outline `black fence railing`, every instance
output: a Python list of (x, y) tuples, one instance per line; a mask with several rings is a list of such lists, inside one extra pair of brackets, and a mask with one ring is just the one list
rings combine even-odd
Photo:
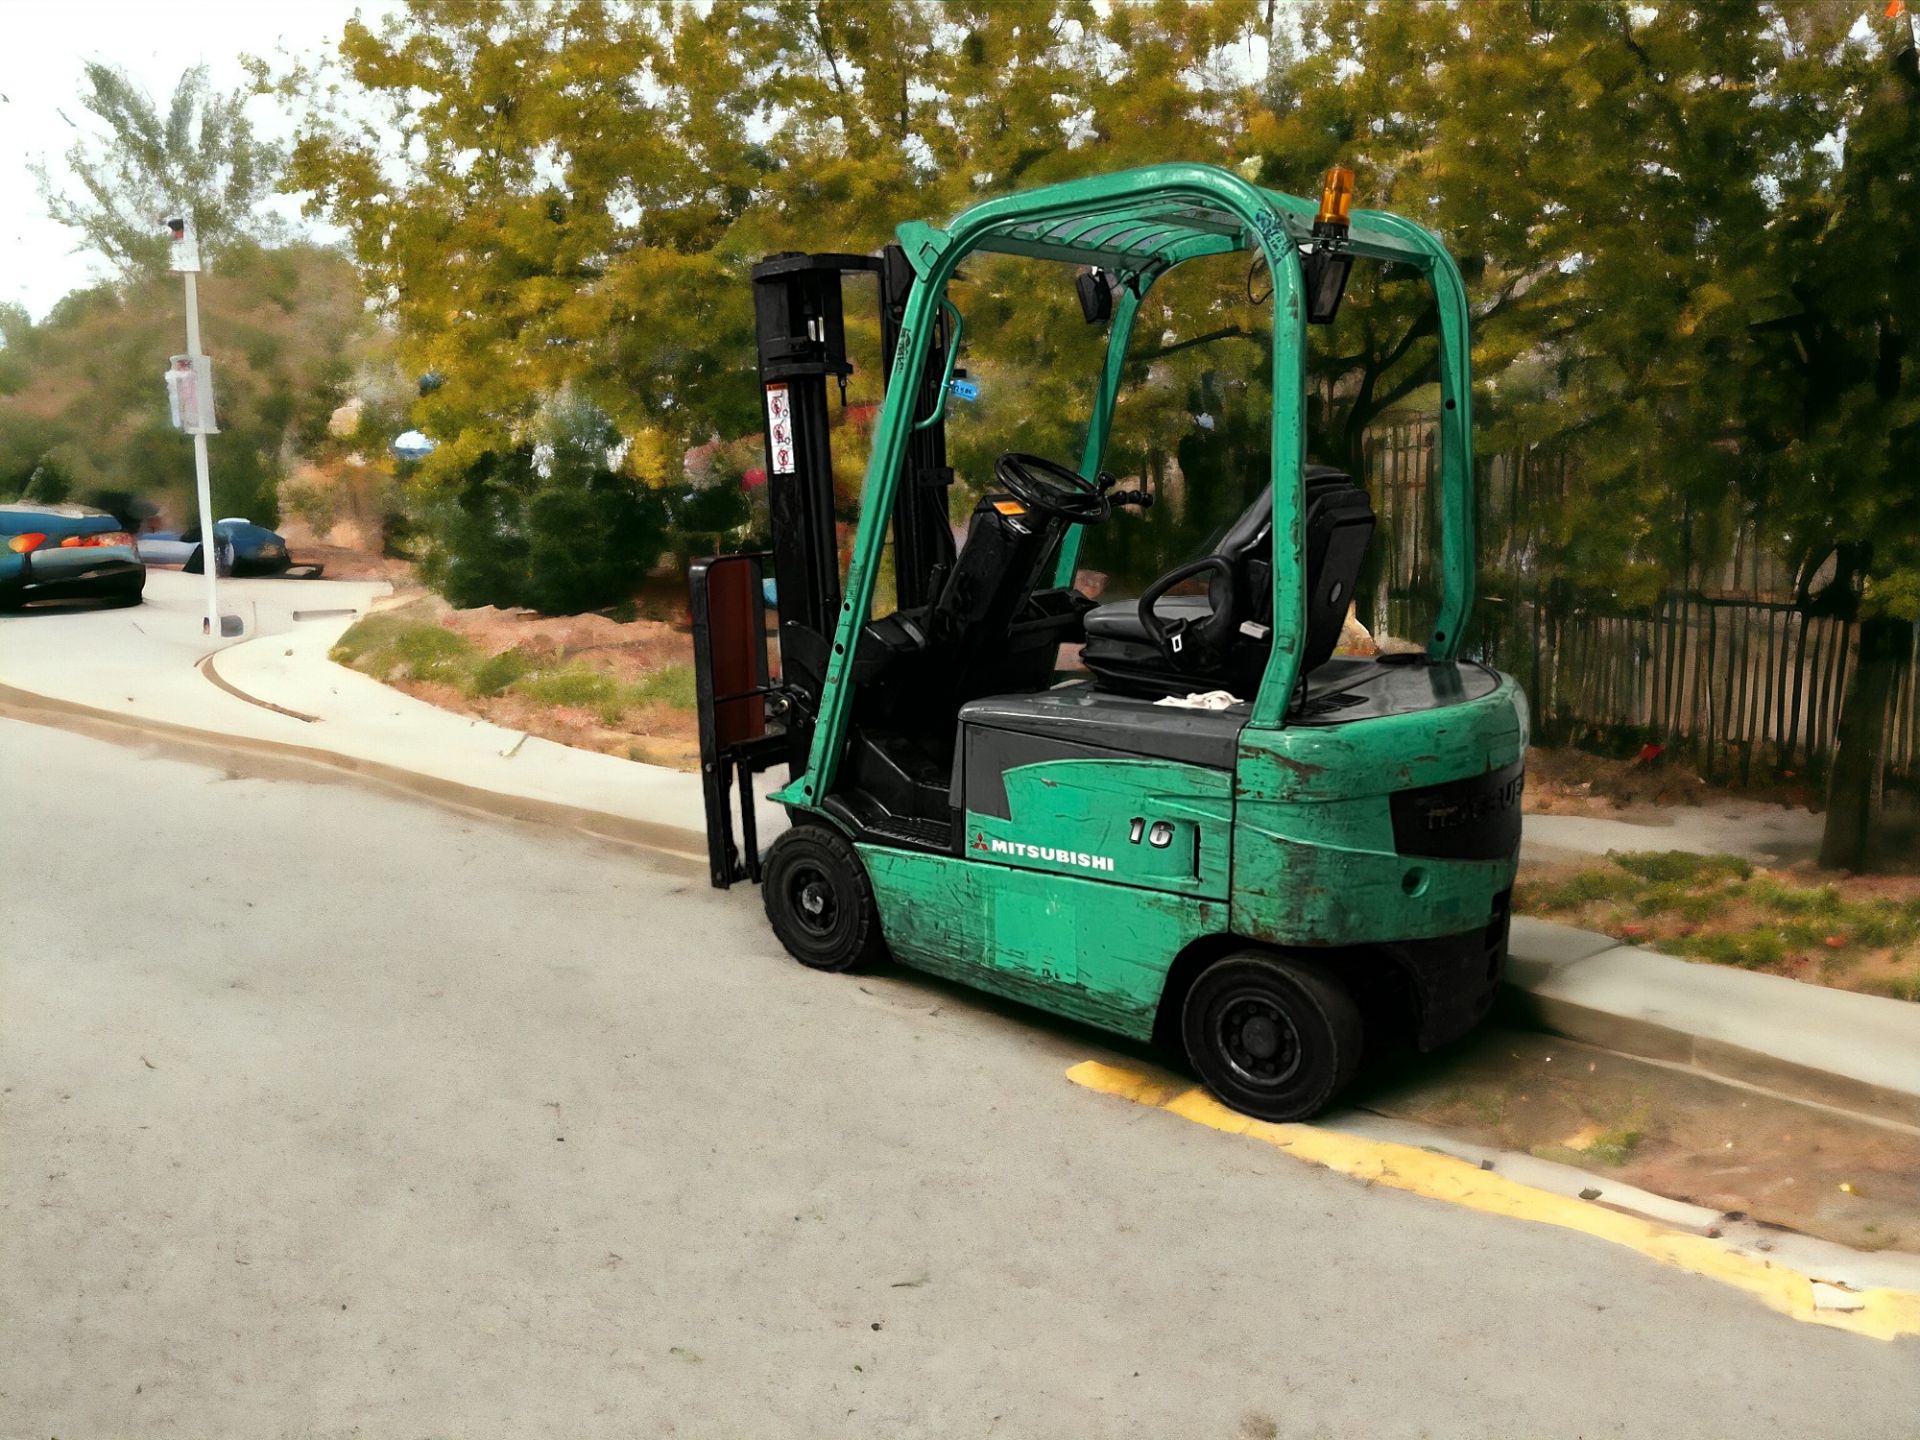
[[(1565, 457), (1536, 451), (1491, 456), (1481, 466), (1478, 546), (1482, 579), (1471, 642), (1474, 653), (1516, 675), (1528, 691), (1537, 737), (1555, 743), (1659, 743), (1693, 758), (1709, 776), (1745, 781), (1769, 770), (1819, 776), (1831, 757), (1840, 710), (1857, 651), (1857, 625), (1832, 616), (1806, 614), (1792, 602), (1792, 571), (1748, 534), (1737, 535), (1725, 558), (1696, 568), (1647, 607), (1612, 606), (1542, 572), (1539, 521), (1578, 479)], [(1434, 592), (1433, 433), (1428, 425), (1399, 425), (1370, 432), (1365, 453), (1367, 482), (1379, 515), (1372, 612), (1395, 635), (1421, 637), (1431, 622)], [(1888, 699), (1888, 778), (1920, 782), (1920, 634), (1918, 629)]]

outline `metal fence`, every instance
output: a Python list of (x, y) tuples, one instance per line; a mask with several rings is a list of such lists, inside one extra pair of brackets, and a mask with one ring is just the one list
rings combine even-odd
[[(1696, 567), (1645, 609), (1613, 608), (1543, 570), (1540, 519), (1579, 482), (1568, 458), (1536, 449), (1487, 457), (1480, 463), (1479, 558), (1483, 585), (1469, 642), (1472, 653), (1518, 676), (1529, 694), (1537, 736), (1550, 742), (1619, 745), (1654, 742), (1691, 755), (1709, 776), (1747, 781), (1758, 768), (1819, 775), (1831, 756), (1840, 709), (1858, 649), (1853, 622), (1803, 613), (1794, 603), (1792, 570), (1747, 532), (1736, 536), (1726, 560)], [(1429, 425), (1379, 427), (1367, 436), (1364, 471), (1379, 517), (1373, 614), (1395, 635), (1421, 637), (1432, 621), (1433, 603), (1435, 437)], [(1920, 782), (1920, 635), (1917, 631), (1889, 698), (1888, 776)]]

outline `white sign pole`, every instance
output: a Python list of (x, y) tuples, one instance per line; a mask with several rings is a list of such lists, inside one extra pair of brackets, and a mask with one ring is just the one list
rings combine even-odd
[(204, 588), (203, 633), (211, 637), (240, 633), (239, 617), (222, 617), (218, 604), (217, 575), (220, 548), (211, 501), (207, 437), (214, 427), (210, 369), (201, 346), (197, 296), (197, 276), (200, 266), (197, 242), (189, 220), (183, 217), (166, 221), (172, 240), (172, 268), (183, 275), (188, 362), (195, 380), (189, 395), (183, 397), (181, 421), (191, 434), (194, 452)]
[[(221, 634), (216, 581), (219, 549), (211, 499), (207, 437), (204, 429), (196, 423), (192, 432), (205, 592), (203, 633), (211, 636)], [(196, 360), (202, 355), (197, 308), (197, 276), (191, 270), (183, 273), (184, 283), (188, 356)]]

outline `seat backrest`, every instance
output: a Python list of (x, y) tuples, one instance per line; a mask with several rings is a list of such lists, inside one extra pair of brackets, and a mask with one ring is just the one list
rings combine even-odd
[[(1260, 492), (1222, 536), (1211, 552), (1231, 562), (1232, 577), (1217, 573), (1209, 584), (1210, 603), (1216, 610), (1230, 599), (1238, 600), (1234, 611), (1243, 619), (1265, 624), (1271, 621), (1272, 491), (1269, 483)], [(1342, 543), (1331, 548), (1341, 570), (1333, 586), (1315, 585), (1309, 594), (1309, 642), (1319, 633), (1313, 621), (1315, 592), (1324, 596), (1335, 588), (1349, 601), (1372, 529), (1372, 511), (1364, 495), (1345, 472), (1327, 465), (1306, 465), (1303, 470), (1306, 529), (1306, 561), (1310, 580), (1317, 578), (1331, 551), (1325, 535), (1316, 541), (1314, 517), (1318, 506), (1331, 497), (1357, 497), (1366, 512), (1366, 534), (1360, 537), (1353, 575), (1344, 574), (1345, 553), (1353, 541), (1349, 521), (1333, 527), (1343, 532)], [(1333, 525), (1335, 509), (1344, 514), (1352, 509), (1351, 500), (1332, 507), (1322, 525)], [(1341, 625), (1337, 621), (1332, 628), (1336, 644)], [(1344, 622), (1345, 604), (1341, 602), (1339, 619)]]
[(1333, 471), (1318, 486), (1309, 478), (1305, 527), (1305, 557), (1307, 574), (1306, 621), (1301, 672), (1302, 677), (1328, 661), (1337, 645), (1358, 581), (1375, 523), (1375, 515), (1365, 492), (1341, 472)]

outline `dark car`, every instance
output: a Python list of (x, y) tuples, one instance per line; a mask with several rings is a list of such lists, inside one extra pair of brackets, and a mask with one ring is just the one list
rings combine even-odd
[(95, 598), (123, 604), (138, 604), (144, 587), (145, 571), (134, 537), (119, 518), (81, 504), (0, 503), (0, 589), (0, 608), (12, 609), (43, 601)]
[[(303, 578), (319, 575), (321, 566), (293, 566), (284, 538), (276, 532), (243, 518), (231, 517), (215, 521), (217, 574), (263, 576), (297, 573)], [(139, 537), (143, 555), (152, 562), (179, 564), (189, 573), (202, 573), (204, 550), (201, 528), (195, 525), (181, 532), (155, 531)]]

